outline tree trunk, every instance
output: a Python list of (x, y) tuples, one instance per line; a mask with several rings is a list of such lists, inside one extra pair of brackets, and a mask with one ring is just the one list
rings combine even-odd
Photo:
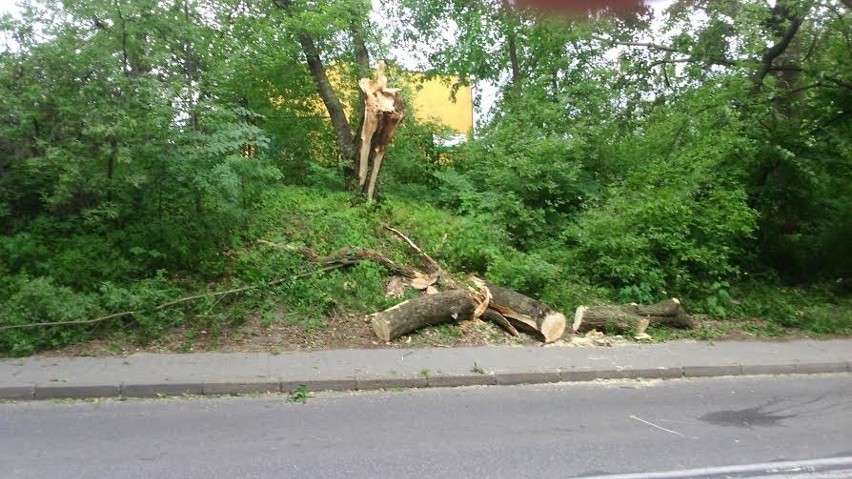
[(337, 140), (339, 150), (343, 159), (351, 158), (353, 154), (353, 136), (344, 110), (335, 92), (327, 75), (326, 69), (320, 57), (319, 52), (312, 38), (305, 32), (298, 35), (299, 42), (302, 47), (312, 77), (323, 102), (329, 114)]
[[(353, 136), (344, 109), (329, 80), (325, 66), (322, 61), (319, 50), (314, 41), (307, 31), (300, 29), (297, 33), (297, 39), (305, 56), (310, 72), (324, 105), (329, 114), (337, 140), (339, 152), (344, 160), (351, 158), (354, 150)], [(274, 4), (288, 16), (293, 16), (293, 0), (273, 0)]]
[(512, 87), (516, 89), (520, 87), (520, 70), (517, 51), (517, 37), (514, 29), (514, 25), (509, 25), (508, 44), (509, 55), (512, 77)]
[(511, 89), (516, 95), (520, 87), (521, 77), (518, 54), (517, 39), (517, 30), (518, 20), (515, 12), (511, 11), (511, 2), (508, 0), (502, 0), (502, 6), (506, 31), (507, 48), (508, 52), (511, 75)]
[(372, 322), (373, 329), (378, 338), (386, 342), (405, 334), (423, 327), (472, 319), (476, 306), (466, 290), (453, 290), (437, 294), (420, 296), (373, 315)]
[(358, 82), (363, 95), (364, 106), (361, 119), (355, 168), (358, 176), (358, 184), (368, 201), (372, 200), (375, 193), (376, 184), (385, 152), (398, 126), (403, 118), (402, 104), (399, 95), (400, 89), (387, 88), (387, 79), (384, 74), (385, 66), (384, 62), (379, 62), (374, 80), (363, 78)]
[(573, 330), (577, 332), (586, 332), (593, 329), (602, 330), (611, 328), (619, 332), (634, 330), (644, 333), (644, 327), (648, 325), (661, 325), (678, 328), (689, 329), (695, 326), (691, 317), (685, 312), (679, 300), (674, 298), (651, 305), (641, 305), (633, 304), (614, 306), (581, 306), (576, 309)]
[[(357, 10), (357, 6), (353, 6), (352, 17), (349, 28), (353, 44), (353, 52), (357, 67), (355, 78), (359, 79), (370, 75), (370, 60), (369, 53), (366, 46), (363, 24), (357, 20), (363, 15)], [(358, 177), (359, 150), (361, 146), (360, 135), (353, 135), (354, 144), (350, 156), (345, 159), (346, 163), (344, 170), (344, 182), (353, 189), (360, 187)], [(364, 126), (364, 119), (365, 99), (364, 95), (359, 95), (358, 103), (356, 113), (359, 119), (359, 123), (357, 127), (356, 133), (361, 132)]]
[(357, 7), (353, 7), (352, 16), (349, 27), (353, 43), (355, 60), (359, 68), (358, 75), (359, 78), (368, 74), (370, 69), (370, 59), (366, 44), (364, 32), (364, 26), (359, 20), (368, 16), (369, 12), (358, 11)]
[[(788, 0), (779, 0), (772, 9), (770, 18), (766, 21), (771, 33), (778, 37), (777, 42), (767, 49), (762, 56), (758, 70), (752, 75), (753, 92), (757, 93), (761, 90), (765, 78), (773, 69), (775, 60), (785, 55), (804, 21), (806, 11), (797, 11), (798, 5)], [(792, 89), (794, 85), (786, 85), (787, 89)]]
[(545, 304), (539, 301), (508, 289), (488, 283), (484, 283), (492, 295), (491, 307), (503, 316), (516, 328), (534, 335), (548, 343), (561, 338), (566, 328), (566, 319), (564, 315), (555, 311)]

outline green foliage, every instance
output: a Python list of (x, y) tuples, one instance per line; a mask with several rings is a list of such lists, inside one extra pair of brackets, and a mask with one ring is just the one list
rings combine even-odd
[(310, 393), (305, 385), (300, 385), (289, 394), (287, 398), (287, 402), (301, 404), (305, 404), (310, 396)]
[(520, 103), (509, 105), (517, 113), (502, 120), (487, 130), (481, 138), (471, 143), (465, 151), (464, 160), (435, 173), (438, 186), (437, 204), (467, 215), (490, 215), (492, 221), (504, 227), (518, 246), (529, 247), (538, 239), (551, 233), (563, 223), (567, 215), (576, 211), (596, 187), (581, 168), (587, 156), (584, 152), (588, 145), (577, 136), (553, 130), (553, 124), (559, 125), (561, 112), (554, 106), (532, 106), (535, 100), (527, 99)]
[(456, 325), (450, 324), (442, 324), (431, 328), (435, 335), (435, 339), (440, 343), (451, 343), (459, 340), (463, 335)]
[(537, 296), (542, 291), (549, 285), (558, 280), (559, 274), (559, 267), (545, 261), (540, 255), (533, 253), (524, 253), (508, 248), (500, 254), (495, 256), (488, 268), (488, 277), (493, 282), (520, 292)]
[[(571, 246), (574, 261), (584, 267), (591, 278), (623, 289), (623, 299), (650, 300), (678, 291), (685, 293), (703, 288), (705, 283), (735, 278), (739, 271), (739, 261), (744, 261), (756, 224), (756, 214), (749, 205), (745, 188), (738, 180), (738, 162), (752, 154), (749, 140), (740, 135), (736, 113), (716, 106), (697, 115), (664, 110), (650, 117), (645, 131), (631, 139), (625, 139), (625, 157), (621, 160), (627, 167), (623, 179), (609, 187), (607, 200), (600, 207), (587, 210), (562, 232), (563, 238)], [(699, 92), (694, 99), (699, 102), (718, 101), (712, 92)]]
[[(90, 294), (75, 293), (71, 288), (56, 285), (51, 278), (38, 277), (32, 279), (20, 277), (14, 286), (8, 299), (3, 304), (4, 325), (26, 324), (36, 322), (50, 322), (75, 320), (81, 317), (90, 317), (101, 311), (94, 297)], [(27, 355), (45, 347), (59, 347), (71, 341), (79, 340), (81, 336), (86, 337), (79, 329), (63, 328), (59, 329), (19, 330), (11, 330), (0, 336), (0, 350), (15, 356)]]
[[(86, 320), (125, 310), (137, 313), (97, 324), (0, 330), (0, 354), (22, 355), (115, 333), (145, 343), (179, 326), (187, 330), (186, 350), (201, 330), (213, 338), (257, 315), (263, 324), (297, 324), (306, 336), (325, 328), (333, 316), (372, 312), (394, 304), (382, 291), (389, 271), (372, 263), (324, 273), (292, 249), (306, 246), (323, 255), (348, 247), (372, 247), (400, 263), (417, 264), (418, 256), (383, 227), (390, 224), (406, 233), (451, 272), (478, 274), (566, 310), (592, 302), (649, 302), (672, 295), (687, 299), (691, 310), (764, 334), (779, 334), (791, 327), (817, 334), (850, 333), (849, 298), (827, 283), (852, 277), (848, 240), (852, 233), (852, 138), (848, 9), (837, 2), (680, 2), (665, 12), (663, 36), (655, 34), (649, 11), (598, 17), (596, 22), (546, 19), (498, 1), (403, 0), (384, 13), (395, 20), (394, 45), (429, 41), (433, 48), (419, 56), (426, 74), (450, 73), (462, 84), (475, 78), (498, 86), (497, 104), (469, 142), (438, 162), (432, 138), (442, 128), (408, 119), (397, 132), (382, 173), (379, 204), (362, 204), (343, 189), (339, 139), (324, 114), (306, 52), (341, 70), (340, 101), (353, 125), (358, 102), (357, 78), (365, 74), (353, 54), (362, 39), (375, 59), (391, 49), (368, 23), (368, 1), (260, 2), (248, 9), (234, 2), (61, 2), (46, 0), (23, 3), (19, 17), (2, 17), (0, 31), (10, 42), (0, 47), (0, 283), (0, 326)], [(156, 310), (154, 306), (186, 294), (224, 290), (254, 285), (239, 294), (199, 298), (175, 308)], [(784, 47), (769, 67), (751, 59), (767, 58), (771, 44)], [(671, 38), (662, 48), (642, 46), (648, 37)], [(707, 339), (727, 333), (723, 326), (696, 332)], [(451, 25), (450, 35), (435, 37), (437, 25)], [(448, 337), (460, 332), (448, 325), (435, 332)], [(288, 246), (276, 249), (256, 242), (259, 238)], [(795, 33), (787, 47), (778, 42), (787, 32)]]
[(506, 233), (500, 230), (499, 226), (490, 222), (487, 217), (456, 216), (449, 212), (434, 208), (430, 205), (408, 201), (397, 201), (387, 200), (380, 212), (380, 220), (402, 231), (411, 232), (412, 237), (424, 251), (428, 251), (434, 258), (452, 270), (475, 272), (485, 272), (493, 257), (505, 246)]
[(708, 296), (704, 299), (703, 310), (714, 317), (724, 318), (733, 305), (733, 300), (730, 294), (730, 283), (723, 281), (721, 282), (715, 282), (709, 285)]
[(395, 196), (407, 197), (414, 200), (428, 198), (431, 193), (430, 185), (433, 181), (433, 174), (439, 170), (438, 159), (438, 153), (434, 145), (434, 135), (440, 135), (445, 129), (438, 125), (419, 123), (412, 118), (407, 118), (397, 130), (386, 156), (392, 160), (383, 163), (380, 179), (382, 186), (379, 190)]
[(839, 293), (833, 284), (820, 284), (805, 288), (793, 288), (768, 282), (760, 282), (748, 281), (731, 290), (732, 303), (731, 314), (739, 317), (763, 319), (778, 327), (789, 329), (796, 329), (816, 334), (849, 334), (852, 330), (852, 303), (848, 294)]
[(617, 298), (619, 303), (631, 303), (646, 304), (653, 303), (659, 295), (653, 288), (654, 283), (642, 282), (638, 284), (632, 284), (619, 288), (617, 292)]
[[(130, 286), (121, 286), (111, 283), (102, 283), (96, 291), (83, 293), (66, 286), (58, 285), (51, 277), (36, 277), (18, 276), (11, 279), (5, 291), (8, 295), (3, 304), (3, 315), (0, 319), (0, 327), (38, 323), (62, 322), (92, 319), (114, 312), (145, 310), (175, 295), (178, 289), (161, 276), (137, 282)], [(0, 352), (15, 356), (27, 355), (46, 348), (56, 348), (75, 343), (104, 334), (108, 329), (96, 326), (82, 325), (41, 328), (13, 329), (0, 332)], [(132, 316), (136, 333), (141, 340), (147, 340), (158, 336), (180, 322), (182, 316), (179, 310), (154, 312), (141, 312)], [(119, 329), (126, 317), (112, 320), (111, 325)]]

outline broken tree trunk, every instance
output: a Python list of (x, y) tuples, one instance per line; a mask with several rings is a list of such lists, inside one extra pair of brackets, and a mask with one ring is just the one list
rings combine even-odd
[(374, 331), (378, 338), (386, 342), (417, 329), (428, 326), (473, 319), (474, 311), (476, 305), (466, 290), (452, 290), (436, 294), (420, 296), (404, 302), (386, 310), (374, 314), (371, 322)]
[(515, 327), (511, 323), (508, 319), (501, 314), (495, 310), (489, 308), (485, 312), (481, 318), (486, 321), (490, 321), (496, 324), (506, 331), (509, 334), (514, 337), (519, 336), (519, 333)]
[(566, 327), (566, 319), (564, 315), (552, 309), (544, 303), (511, 290), (488, 283), (484, 283), (490, 292), (492, 297), (490, 307), (508, 320), (515, 328), (537, 336), (546, 343), (552, 342), (562, 337)]
[(688, 329), (695, 327), (692, 319), (686, 312), (678, 299), (673, 298), (651, 305), (640, 305), (634, 304), (611, 306), (581, 306), (576, 309), (573, 327), (574, 332), (586, 332), (594, 329), (602, 330), (609, 328), (622, 332), (629, 330), (644, 332), (644, 327), (648, 325), (661, 325), (678, 328)]
[(359, 80), (359, 86), (363, 94), (364, 106), (362, 114), (361, 128), (358, 139), (358, 150), (356, 154), (356, 168), (359, 184), (364, 195), (371, 201), (375, 193), (375, 188), (383, 157), (396, 129), (404, 117), (400, 95), (400, 88), (387, 88), (387, 78), (384, 73), (386, 67), (384, 62), (380, 60), (375, 73), (375, 79), (363, 78)]

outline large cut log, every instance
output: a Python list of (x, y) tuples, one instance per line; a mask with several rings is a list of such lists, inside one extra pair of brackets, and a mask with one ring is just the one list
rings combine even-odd
[(608, 306), (581, 306), (576, 309), (573, 327), (574, 332), (585, 332), (595, 329), (599, 330), (610, 329), (620, 332), (631, 330), (643, 332), (646, 325), (661, 325), (678, 328), (688, 329), (694, 327), (694, 321), (686, 312), (678, 299), (673, 298), (651, 305), (641, 305), (635, 304)]
[(389, 341), (409, 332), (428, 326), (473, 319), (476, 305), (466, 290), (452, 290), (436, 294), (420, 296), (404, 302), (386, 310), (374, 314), (372, 320), (372, 327), (377, 337), (384, 341)]
[(552, 342), (562, 337), (566, 327), (566, 316), (552, 309), (544, 303), (511, 290), (486, 282), (485, 285), (491, 293), (492, 298), (490, 307), (498, 312), (503, 316), (516, 328), (539, 337), (546, 343)]

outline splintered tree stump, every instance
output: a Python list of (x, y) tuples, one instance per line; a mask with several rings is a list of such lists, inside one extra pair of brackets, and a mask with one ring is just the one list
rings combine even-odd
[(376, 69), (374, 79), (366, 78), (359, 79), (359, 87), (362, 92), (364, 103), (362, 114), (360, 131), (357, 139), (356, 168), (359, 184), (365, 197), (371, 201), (375, 193), (376, 184), (384, 156), (397, 128), (404, 117), (403, 107), (400, 95), (400, 88), (388, 88), (388, 80), (385, 74), (386, 65), (384, 61), (380, 61)]
[(686, 312), (678, 299), (673, 298), (651, 305), (640, 305), (634, 304), (611, 306), (579, 306), (576, 311), (573, 326), (574, 332), (585, 332), (595, 329), (599, 330), (612, 329), (621, 332), (632, 330), (643, 332), (646, 325), (660, 325), (685, 329), (689, 329), (695, 326), (693, 320)]
[(544, 303), (511, 290), (489, 283), (484, 283), (493, 296), (490, 307), (498, 312), (517, 329), (537, 336), (546, 343), (552, 342), (562, 337), (566, 327), (566, 316), (552, 309)]
[(428, 326), (473, 319), (476, 305), (466, 290), (452, 290), (436, 294), (420, 296), (404, 302), (386, 310), (374, 314), (372, 320), (372, 326), (377, 338), (387, 342), (409, 332)]

